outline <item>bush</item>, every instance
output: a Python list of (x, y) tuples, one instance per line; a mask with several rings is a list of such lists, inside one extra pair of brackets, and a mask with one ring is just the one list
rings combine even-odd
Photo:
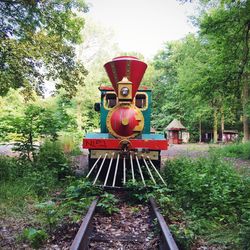
[(59, 143), (57, 142), (45, 141), (45, 143), (41, 146), (38, 154), (36, 157), (35, 164), (38, 170), (39, 169), (47, 169), (51, 171), (56, 175), (58, 180), (64, 179), (67, 176), (71, 175), (72, 171), (70, 167), (69, 162), (62, 149)]
[(246, 159), (250, 160), (250, 142), (246, 142), (248, 143), (244, 143), (234, 144), (228, 145), (222, 148), (220, 151), (222, 154), (228, 157), (232, 157)]
[(23, 239), (31, 244), (32, 247), (36, 249), (39, 248), (48, 237), (47, 233), (43, 230), (38, 230), (34, 228), (27, 228), (25, 229), (24, 230), (22, 236)]
[(58, 139), (61, 145), (62, 145), (63, 151), (65, 153), (68, 155), (76, 156), (81, 154), (80, 145), (82, 138), (82, 132), (79, 133), (75, 132), (62, 132)]
[(15, 161), (14, 163), (14, 159), (6, 156), (1, 156), (0, 154), (0, 180), (6, 180), (10, 179), (19, 174), (18, 171), (18, 167), (16, 163)]
[(0, 180), (6, 181), (15, 179), (23, 176), (26, 172), (30, 170), (31, 166), (32, 165), (28, 162), (26, 162), (16, 159), (18, 158), (14, 158), (6, 156), (1, 156), (0, 154)]
[(170, 189), (172, 189), (175, 195), (183, 208), (200, 217), (208, 218), (222, 222), (229, 222), (231, 223), (238, 222), (243, 214), (244, 209), (246, 209), (250, 200), (250, 181), (242, 178), (233, 167), (224, 162), (214, 155), (209, 158), (199, 159), (194, 160), (190, 159), (179, 159), (167, 162), (167, 166), (164, 170), (165, 177)]
[(116, 196), (114, 195), (106, 192), (100, 196), (100, 199), (97, 206), (99, 207), (104, 214), (110, 215), (114, 213), (119, 212), (119, 210), (117, 206), (118, 202), (118, 199), (114, 197)]

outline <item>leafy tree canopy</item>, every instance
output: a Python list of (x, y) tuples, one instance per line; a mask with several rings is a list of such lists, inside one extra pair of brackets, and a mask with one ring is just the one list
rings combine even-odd
[(33, 89), (42, 95), (43, 89), (43, 85), (46, 80), (55, 80), (56, 89), (65, 88), (70, 96), (76, 92), (76, 84), (83, 85), (84, 78), (87, 72), (81, 63), (75, 59), (75, 52), (74, 45), (81, 42), (81, 37), (80, 32), (84, 24), (84, 20), (76, 14), (79, 12), (85, 12), (89, 9), (83, 0), (49, 0), (45, 1), (33, 0), (0, 0), (0, 14), (1, 18), (0, 23), (0, 95), (5, 95), (10, 88), (18, 88), (22, 87), (24, 92), (29, 95)]

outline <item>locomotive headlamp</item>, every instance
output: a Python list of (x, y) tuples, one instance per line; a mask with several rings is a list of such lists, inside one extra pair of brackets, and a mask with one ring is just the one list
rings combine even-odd
[(129, 89), (127, 87), (123, 87), (120, 92), (122, 96), (126, 97), (126, 95), (127, 97), (129, 93)]
[(124, 103), (128, 103), (132, 102), (132, 82), (129, 81), (127, 77), (123, 77), (123, 79), (119, 82), (117, 83), (118, 87), (118, 92), (117, 90), (118, 97), (118, 101)]

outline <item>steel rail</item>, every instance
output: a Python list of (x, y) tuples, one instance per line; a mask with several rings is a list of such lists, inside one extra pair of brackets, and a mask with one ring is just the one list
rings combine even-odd
[[(98, 199), (97, 199), (92, 202), (92, 203), (86, 215), (82, 221), (81, 225), (75, 237), (71, 246), (70, 245), (70, 250), (87, 250), (89, 249), (89, 245), (91, 238), (92, 222), (98, 201)], [(160, 238), (160, 246), (159, 244), (160, 249), (165, 250), (179, 250), (169, 229), (167, 225), (156, 204), (155, 200), (151, 197), (149, 200), (150, 207), (152, 208), (151, 210), (153, 213), (153, 217), (157, 218), (158, 224), (160, 228), (161, 233)]]
[(89, 236), (91, 232), (90, 231), (90, 225), (93, 218), (94, 214), (98, 201), (98, 199), (97, 199), (93, 201), (88, 211), (81, 224), (80, 228), (77, 233), (76, 236), (73, 241), (72, 245), (70, 246), (70, 250), (86, 250), (90, 247), (88, 247), (89, 243)]
[(156, 203), (152, 197), (148, 199), (150, 200), (149, 201), (153, 210), (154, 214), (158, 221), (162, 234), (161, 241), (162, 245), (162, 249), (167, 250), (179, 250), (169, 229), (169, 228), (166, 223), (157, 206)]

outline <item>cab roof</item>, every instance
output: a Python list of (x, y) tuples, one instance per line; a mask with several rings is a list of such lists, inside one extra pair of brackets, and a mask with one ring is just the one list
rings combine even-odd
[[(114, 88), (111, 86), (100, 86), (99, 89), (101, 91), (114, 91)], [(139, 90), (152, 90), (148, 87), (144, 86), (140, 86)]]

